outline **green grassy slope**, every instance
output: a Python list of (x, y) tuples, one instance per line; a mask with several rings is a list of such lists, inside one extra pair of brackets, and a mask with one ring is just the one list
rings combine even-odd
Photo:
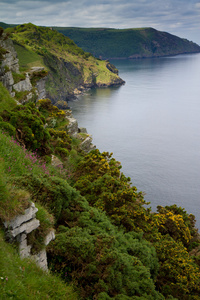
[(53, 299), (51, 300), (60, 299), (77, 300), (78, 298), (76, 294), (73, 290), (71, 286), (67, 285), (57, 276), (50, 274), (48, 274), (37, 267), (33, 261), (26, 259), (20, 259), (18, 255), (16, 250), (12, 246), (5, 242), (4, 235), (0, 229), (0, 299), (3, 300), (14, 299), (29, 300), (38, 299), (36, 300)]
[(170, 55), (174, 55), (182, 53), (200, 52), (200, 48), (198, 45), (165, 32), (158, 31), (152, 28), (124, 29), (93, 28), (81, 28), (55, 27), (55, 29), (74, 40), (83, 50), (90, 52), (97, 57), (102, 57), (103, 59), (118, 58), (128, 58), (151, 57)]

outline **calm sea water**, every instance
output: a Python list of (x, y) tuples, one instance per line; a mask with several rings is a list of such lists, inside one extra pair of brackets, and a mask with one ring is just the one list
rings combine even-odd
[(200, 229), (200, 54), (193, 54), (153, 59), (112, 61), (118, 68), (121, 76), (127, 83), (123, 86), (117, 88), (95, 89), (82, 96), (77, 100), (70, 103), (74, 117), (78, 119), (79, 127), (86, 127), (88, 131), (93, 137), (94, 144), (102, 151), (114, 152), (113, 157), (122, 162), (122, 170), (125, 175), (131, 177), (132, 183), (138, 190), (146, 193), (145, 200), (151, 202), (152, 211), (156, 211), (157, 204), (162, 206), (176, 204), (186, 209), (188, 213), (194, 214), (197, 221), (196, 225)]

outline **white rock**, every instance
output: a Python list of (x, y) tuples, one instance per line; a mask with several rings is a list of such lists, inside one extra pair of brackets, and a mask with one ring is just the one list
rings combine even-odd
[(35, 218), (31, 220), (25, 223), (24, 222), (21, 226), (14, 228), (16, 229), (10, 230), (9, 231), (10, 235), (13, 237), (15, 237), (20, 234), (24, 232), (25, 233), (27, 234), (31, 232), (37, 228), (39, 227), (40, 223), (40, 221)]
[(21, 214), (15, 217), (15, 218), (8, 222), (5, 222), (4, 225), (7, 228), (13, 229), (18, 227), (22, 224), (36, 217), (36, 213), (38, 210), (35, 206), (35, 204), (33, 203), (31, 203), (30, 207), (26, 209), (25, 210), (24, 214)]
[(31, 245), (27, 245), (27, 235), (23, 233), (23, 234), (20, 235), (19, 242), (19, 251), (20, 257), (25, 258), (25, 257), (29, 257), (31, 254)]
[(33, 254), (33, 258), (39, 266), (39, 267), (45, 271), (48, 271), (47, 258), (46, 251), (45, 249), (43, 250), (38, 253), (34, 255)]
[(49, 233), (45, 238), (44, 243), (46, 246), (53, 240), (55, 239), (55, 233), (53, 229), (49, 232)]
[(72, 117), (66, 117), (66, 118), (69, 122), (69, 124), (67, 126), (68, 131), (70, 135), (75, 136), (78, 132), (78, 123), (76, 119)]
[(27, 74), (25, 80), (22, 80), (17, 83), (13, 85), (13, 89), (19, 92), (26, 91), (31, 91), (32, 87), (32, 85), (30, 81), (30, 79), (28, 75)]

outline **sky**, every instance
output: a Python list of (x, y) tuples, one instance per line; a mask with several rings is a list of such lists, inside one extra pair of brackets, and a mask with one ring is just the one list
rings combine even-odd
[(80, 27), (91, 27), (126, 28), (152, 27), (158, 30), (167, 32), (200, 44), (200, 0), (0, 0), (0, 22), (12, 24), (32, 23), (36, 25), (47, 26)]

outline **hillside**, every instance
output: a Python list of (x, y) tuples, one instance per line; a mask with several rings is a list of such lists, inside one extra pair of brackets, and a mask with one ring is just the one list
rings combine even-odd
[(120, 58), (120, 59), (127, 58), (137, 58), (156, 57), (189, 53), (193, 53), (200, 52), (200, 46), (185, 39), (182, 39), (174, 35), (156, 30), (152, 28), (126, 29), (91, 28), (83, 28), (53, 27), (58, 31), (69, 37), (80, 47), (85, 51), (91, 52), (95, 57), (99, 57), (103, 59)]
[(3, 29), (14, 27), (18, 25), (16, 24), (7, 24), (3, 22), (0, 22), (0, 27), (5, 28)]
[(96, 59), (89, 53), (85, 52), (75, 44), (72, 40), (58, 32), (49, 28), (39, 27), (32, 24), (24, 24), (6, 30), (12, 39), (19, 58), (20, 71), (26, 72), (30, 72), (32, 67), (44, 67), (48, 74), (46, 78), (45, 86), (46, 90), (46, 96), (51, 99), (54, 103), (60, 100), (67, 100), (88, 88), (95, 87), (102, 87), (125, 84), (124, 82), (118, 75), (118, 70), (108, 62)]
[[(8, 35), (0, 30), (0, 97), (0, 294), (2, 299), (19, 299), (124, 300), (200, 300), (200, 240), (198, 231), (195, 227), (195, 216), (187, 213), (183, 208), (173, 205), (164, 207), (158, 206), (156, 212), (152, 212), (149, 204), (144, 201), (143, 195), (121, 171), (121, 164), (113, 158), (113, 154), (95, 149), (86, 130), (79, 127), (70, 110), (62, 110), (52, 104), (49, 99), (32, 99), (23, 102), (24, 93), (8, 90), (2, 83), (6, 77), (23, 82), (29, 80), (20, 74), (16, 55)], [(22, 36), (17, 32), (18, 53), (28, 61), (24, 68), (30, 67), (30, 61), (43, 64), (43, 56), (34, 51), (35, 43), (29, 47), (30, 40), (23, 41), (29, 45), (23, 48), (19, 42), (24, 38), (22, 25)], [(39, 259), (43, 252), (47, 257), (49, 272), (42, 271)], [(33, 207), (35, 211), (28, 224), (25, 220)], [(47, 242), (47, 238), (52, 231), (56, 235)], [(40, 31), (35, 30), (34, 35), (37, 42)], [(39, 79), (35, 74), (31, 79), (33, 83)], [(53, 53), (58, 50), (47, 48)]]

